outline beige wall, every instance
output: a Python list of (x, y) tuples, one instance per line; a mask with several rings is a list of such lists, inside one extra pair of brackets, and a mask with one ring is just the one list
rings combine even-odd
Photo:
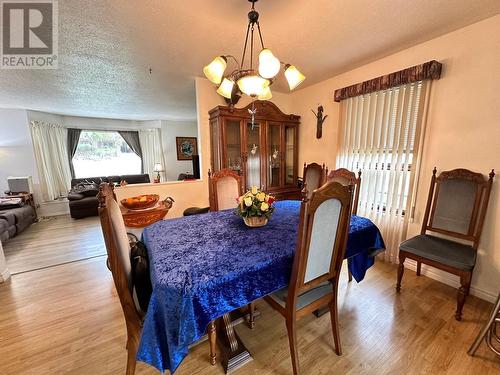
[[(441, 170), (463, 167), (487, 174), (493, 167), (498, 173), (492, 194), (479, 251), (479, 256), (472, 283), (472, 293), (490, 300), (499, 292), (500, 281), (500, 103), (497, 97), (500, 85), (500, 15), (498, 15), (387, 57), (293, 93), (291, 97), (291, 109), (302, 117), (299, 146), (299, 162), (326, 162), (330, 168), (334, 168), (337, 151), (339, 120), (339, 104), (333, 101), (333, 93), (336, 89), (434, 59), (444, 64), (442, 78), (434, 82), (432, 87), (422, 163), (422, 171), (418, 188), (415, 222), (409, 225), (408, 236), (419, 234), (432, 169), (435, 165)], [(322, 104), (328, 117), (323, 126), (323, 139), (315, 139), (316, 121), (310, 109), (316, 109), (318, 104)], [(432, 270), (430, 275), (456, 286), (458, 278)]]

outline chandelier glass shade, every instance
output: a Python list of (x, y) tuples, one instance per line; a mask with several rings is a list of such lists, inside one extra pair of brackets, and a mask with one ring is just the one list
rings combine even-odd
[[(213, 83), (218, 85), (217, 93), (227, 99), (234, 104), (238, 100), (242, 93), (260, 100), (269, 100), (272, 96), (270, 87), (283, 66), (284, 75), (291, 90), (295, 89), (300, 83), (304, 81), (305, 77), (294, 65), (283, 63), (274, 55), (272, 51), (264, 46), (262, 35), (259, 22), (259, 14), (254, 8), (256, 0), (247, 0), (252, 3), (252, 7), (248, 15), (248, 23), (242, 57), (240, 63), (233, 55), (222, 55), (215, 57), (211, 63), (204, 67), (203, 71), (206, 77)], [(258, 56), (258, 66), (256, 71), (253, 64), (254, 56), (254, 32), (256, 28), (260, 42), (261, 49)], [(228, 64), (228, 58), (235, 62), (237, 67), (228, 73), (226, 71)], [(249, 67), (244, 67), (246, 56), (248, 60)], [(247, 48), (249, 52), (249, 57), (247, 54)]]
[(238, 88), (245, 94), (252, 97), (256, 97), (262, 94), (265, 89), (269, 87), (270, 81), (255, 74), (250, 75), (246, 75), (241, 78), (237, 81)]
[(290, 89), (291, 90), (295, 89), (299, 84), (305, 80), (305, 77), (295, 66), (286, 64), (284, 73), (289, 85)]
[(234, 86), (235, 82), (227, 78), (224, 78), (217, 91), (218, 94), (228, 99), (231, 99), (232, 93)]
[(272, 93), (269, 86), (266, 87), (260, 95), (258, 95), (257, 99), (260, 100), (270, 100), (272, 97)]
[(221, 83), (224, 72), (227, 66), (227, 61), (226, 57), (222, 56), (217, 56), (210, 64), (204, 67), (203, 71), (205, 75), (212, 83), (219, 84)]
[(259, 55), (259, 66), (258, 70), (261, 77), (268, 79), (274, 78), (279, 72), (281, 67), (281, 63), (273, 54), (270, 50), (266, 48), (261, 51)]

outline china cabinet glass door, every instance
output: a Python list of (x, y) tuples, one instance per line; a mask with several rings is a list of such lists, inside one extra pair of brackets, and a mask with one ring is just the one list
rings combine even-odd
[(285, 126), (285, 151), (285, 185), (295, 185), (296, 181), (295, 170), (296, 172), (295, 162), (296, 164), (296, 132), (297, 128), (294, 126)]
[(223, 168), (222, 167), (221, 162), (222, 162), (220, 146), (220, 138), (221, 134), (219, 126), (219, 119), (214, 119), (216, 120), (211, 120), (210, 125), (211, 137), (211, 149), (212, 153), (211, 158), (211, 162), (213, 171), (216, 172)]
[(262, 187), (261, 176), (261, 154), (262, 156), (260, 137), (261, 123), (252, 123), (248, 122), (246, 126), (246, 151), (247, 155), (246, 166), (246, 188), (249, 189), (253, 186)]
[(231, 169), (239, 173), (242, 167), (241, 148), (241, 139), (240, 120), (226, 119), (225, 123), (225, 127), (226, 159), (226, 167)]
[(281, 187), (281, 171), (282, 167), (281, 154), (281, 124), (277, 123), (268, 123), (268, 148), (267, 152), (268, 158), (268, 173), (267, 177), (268, 181), (268, 188)]

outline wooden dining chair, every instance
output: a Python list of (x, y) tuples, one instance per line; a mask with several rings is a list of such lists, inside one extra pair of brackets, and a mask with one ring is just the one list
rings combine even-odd
[(341, 356), (341, 348), (338, 321), (337, 302), (337, 295), (340, 271), (345, 253), (351, 213), (352, 195), (352, 185), (344, 186), (335, 182), (328, 182), (313, 192), (309, 201), (307, 192), (303, 193), (304, 197), (301, 204), (300, 219), (297, 244), (289, 286), (269, 295), (264, 298), (269, 304), (285, 317), (289, 339), (293, 371), (295, 375), (299, 374), (299, 366), (297, 344), (296, 321), (306, 315), (325, 305), (329, 307), (336, 354)]
[[(356, 216), (359, 202), (359, 196), (361, 184), (361, 170), (358, 171), (358, 175), (357, 178), (355, 173), (344, 168), (338, 168), (340, 169), (333, 170), (328, 173), (328, 169), (326, 172), (327, 176), (327, 181), (333, 181), (341, 183), (343, 185), (354, 185), (354, 191), (352, 209), (352, 214)], [(351, 282), (352, 280), (352, 275), (349, 268), (351, 262), (349, 258), (347, 261), (349, 266), (348, 269), (348, 281)]]
[[(400, 246), (396, 290), (400, 293), (405, 261), (407, 257), (417, 262), (417, 275), (420, 276), (422, 263), (459, 276), (461, 285), (457, 295), (457, 307), (455, 315), (456, 320), (460, 321), (465, 300), (469, 292), (472, 275), (476, 260), (478, 247), (488, 204), (494, 176), (493, 169), (487, 180), (482, 174), (465, 169), (456, 169), (442, 172), (436, 179), (436, 168), (434, 168), (431, 181), (427, 203), (421, 229), (421, 234), (402, 242)], [(456, 242), (448, 239), (427, 234), (428, 231), (467, 242), (468, 244)]]
[(222, 170), (215, 172), (208, 171), (209, 181), (209, 197), (210, 211), (216, 211), (234, 208), (237, 206), (236, 198), (243, 195), (242, 188), (242, 180), (239, 174), (231, 169), (222, 169)]
[(310, 198), (313, 191), (321, 186), (325, 183), (326, 176), (325, 169), (325, 164), (320, 165), (316, 163), (312, 163), (308, 164), (304, 163), (303, 175), (303, 181), (305, 185)]
[[(136, 363), (136, 355), (139, 344), (143, 320), (145, 313), (140, 308), (136, 298), (134, 296), (132, 281), (132, 270), (130, 256), (130, 245), (122, 215), (114, 193), (112, 184), (105, 183), (101, 184), (98, 196), (99, 204), (99, 214), (103, 235), (108, 257), (108, 267), (110, 268), (125, 318), (127, 333), (127, 341), (126, 348), (128, 353), (127, 358), (126, 375), (132, 375), (135, 373)], [(208, 329), (210, 348), (210, 360), (212, 365), (215, 365), (216, 359), (216, 335), (214, 322), (210, 322)]]

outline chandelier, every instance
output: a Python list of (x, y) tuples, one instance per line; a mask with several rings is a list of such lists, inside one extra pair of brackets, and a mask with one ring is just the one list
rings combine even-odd
[[(259, 14), (255, 9), (254, 5), (257, 0), (247, 0), (252, 3), (252, 7), (248, 15), (248, 23), (242, 56), (241, 63), (232, 55), (221, 55), (216, 57), (211, 63), (204, 67), (203, 71), (206, 77), (213, 83), (218, 85), (217, 93), (225, 98), (229, 103), (236, 104), (242, 93), (254, 98), (261, 100), (268, 100), (272, 98), (270, 87), (283, 66), (284, 74), (289, 86), (290, 90), (295, 89), (306, 77), (293, 65), (282, 62), (274, 56), (270, 49), (265, 48), (259, 23)], [(261, 50), (258, 56), (258, 66), (257, 71), (254, 67), (254, 29), (257, 28), (258, 35), (260, 40)], [(228, 63), (228, 58), (232, 59), (236, 64), (237, 67), (228, 74), (225, 74)], [(244, 68), (245, 60), (247, 56), (247, 46), (249, 50), (249, 67)]]

